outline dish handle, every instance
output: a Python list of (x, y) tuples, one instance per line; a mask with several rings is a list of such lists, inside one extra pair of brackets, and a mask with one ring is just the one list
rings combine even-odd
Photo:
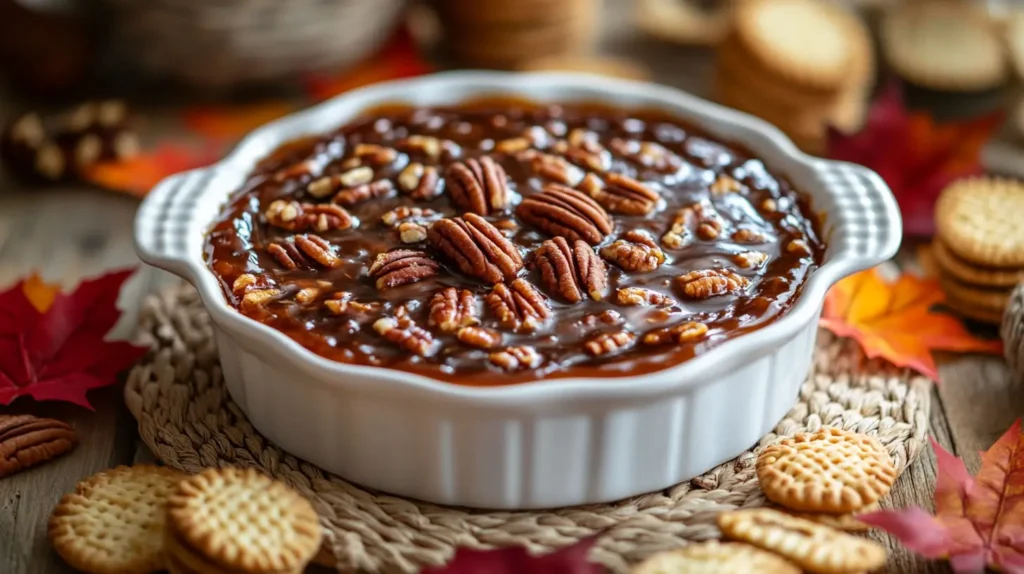
[(189, 240), (191, 236), (190, 229), (194, 216), (194, 209), (200, 193), (204, 190), (213, 172), (212, 167), (179, 173), (162, 180), (146, 197), (136, 213), (133, 232), (135, 249), (142, 262), (168, 271), (191, 281), (193, 277), (188, 261), (190, 250)]
[(821, 184), (831, 191), (828, 198), (832, 205), (824, 206), (831, 220), (825, 222), (825, 228), (829, 230), (829, 257), (849, 261), (849, 272), (859, 271), (879, 264), (895, 256), (902, 241), (902, 219), (899, 207), (889, 187), (877, 173), (866, 167), (846, 162), (819, 160), (813, 163), (814, 172)]

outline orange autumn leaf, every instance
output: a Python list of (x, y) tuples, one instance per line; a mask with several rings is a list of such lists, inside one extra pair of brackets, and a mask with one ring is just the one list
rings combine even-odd
[(211, 139), (235, 140), (264, 124), (284, 116), (296, 109), (296, 105), (282, 101), (268, 101), (254, 104), (238, 106), (197, 106), (185, 110), (182, 115), (182, 121), (188, 129)]
[(24, 296), (39, 313), (45, 314), (52, 305), (57, 295), (60, 291), (60, 286), (46, 283), (39, 275), (34, 273), (23, 281), (21, 286)]
[(855, 339), (869, 358), (881, 358), (898, 366), (912, 369), (934, 380), (938, 380), (937, 368), (932, 356), (932, 351), (1002, 353), (1001, 341), (979, 338), (968, 331), (959, 319), (935, 308), (945, 302), (945, 296), (936, 280), (904, 273), (894, 283), (884, 280), (876, 267), (856, 274), (841, 281), (831, 289), (826, 299), (820, 325), (837, 335)]
[(133, 158), (121, 161), (100, 163), (91, 167), (81, 175), (84, 180), (100, 187), (129, 194), (138, 197), (142, 197), (164, 178), (175, 173), (209, 165), (217, 160), (219, 153), (215, 147), (210, 147), (199, 149), (172, 144), (164, 144), (149, 152), (144, 152)]
[(379, 82), (416, 76), (431, 72), (432, 68), (420, 55), (415, 43), (407, 31), (400, 30), (394, 39), (379, 53), (369, 60), (337, 75), (310, 75), (305, 82), (305, 90), (309, 97), (317, 101), (324, 100), (353, 89)]

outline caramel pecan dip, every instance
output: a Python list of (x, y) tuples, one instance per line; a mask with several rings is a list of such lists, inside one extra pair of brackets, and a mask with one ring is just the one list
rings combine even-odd
[(805, 199), (749, 153), (713, 140), (661, 112), (619, 110), (595, 105), (539, 105), (521, 101), (492, 100), (432, 109), (388, 106), (373, 110), (332, 133), (288, 143), (259, 163), (209, 234), (205, 255), (231, 302), (243, 314), (278, 329), (316, 353), (337, 361), (405, 370), (468, 385), (498, 385), (550, 377), (634, 375), (671, 367), (728, 340), (774, 321), (790, 308), (808, 274), (819, 265), (824, 247)]

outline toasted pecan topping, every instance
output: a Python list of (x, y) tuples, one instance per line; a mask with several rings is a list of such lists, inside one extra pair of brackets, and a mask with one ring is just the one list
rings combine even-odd
[(415, 200), (423, 201), (433, 199), (442, 193), (444, 187), (439, 185), (442, 181), (436, 166), (426, 166), (417, 162), (413, 162), (403, 169), (397, 178), (398, 184), (402, 191)]
[(437, 353), (440, 346), (431, 333), (416, 325), (414, 321), (406, 315), (399, 314), (399, 316), (381, 318), (374, 322), (373, 329), (385, 339), (407, 351), (420, 356), (428, 357)]
[(296, 201), (276, 200), (270, 204), (265, 212), (264, 216), (269, 224), (281, 229), (294, 232), (301, 232), (311, 230), (320, 233), (335, 230), (342, 230), (352, 228), (357, 221), (345, 209), (339, 206), (330, 204), (323, 204), (301, 203)]
[(709, 329), (705, 323), (689, 321), (670, 327), (655, 330), (645, 334), (642, 340), (644, 344), (653, 345), (659, 345), (671, 343), (676, 343), (680, 344), (694, 342), (704, 337)]
[(690, 243), (693, 232), (701, 239), (710, 241), (718, 238), (726, 224), (708, 199), (703, 199), (679, 210), (676, 214), (669, 229), (662, 238), (662, 245), (672, 249), (679, 249)]
[(675, 281), (685, 295), (693, 299), (704, 299), (729, 293), (739, 293), (749, 285), (749, 280), (729, 270), (723, 269), (707, 269), (690, 272), (676, 278)]
[(650, 305), (659, 306), (667, 306), (675, 304), (675, 300), (659, 292), (644, 288), (638, 287), (625, 287), (617, 290), (616, 295), (616, 300), (618, 304), (626, 306), (646, 306)]
[(579, 240), (572, 243), (562, 237), (556, 237), (542, 243), (535, 253), (532, 265), (539, 271), (542, 285), (550, 293), (567, 302), (577, 303), (587, 296), (595, 300), (602, 300), (607, 287), (607, 271), (603, 262), (586, 242)]
[(653, 212), (661, 196), (655, 191), (637, 180), (618, 173), (609, 173), (604, 176), (603, 184), (594, 174), (589, 174), (580, 185), (581, 189), (605, 208), (610, 213), (614, 213), (630, 215), (644, 215)]
[(429, 325), (436, 326), (439, 331), (446, 333), (455, 332), (461, 328), (479, 324), (479, 308), (475, 295), (468, 289), (458, 289), (454, 287), (448, 287), (434, 294), (429, 305)]
[(448, 259), (454, 262), (463, 273), (490, 283), (513, 279), (523, 267), (523, 260), (518, 250), (498, 229), (477, 214), (468, 213), (461, 217), (442, 219), (431, 224), (428, 230), (428, 242)]
[(336, 194), (332, 200), (335, 203), (347, 206), (352, 206), (373, 199), (387, 198), (394, 194), (394, 187), (390, 180), (384, 179), (368, 183), (364, 183), (351, 188), (340, 191)]
[(628, 331), (623, 330), (612, 333), (603, 333), (585, 343), (584, 349), (590, 356), (602, 356), (620, 352), (631, 347), (635, 343), (636, 337), (634, 334)]
[(654, 240), (646, 231), (638, 230), (630, 230), (625, 233), (617, 240), (601, 249), (601, 256), (607, 260), (627, 271), (639, 273), (646, 273), (657, 269), (665, 260), (665, 255)]
[(423, 251), (407, 249), (400, 249), (378, 254), (368, 271), (369, 276), (374, 279), (377, 289), (384, 290), (420, 281), (437, 275), (440, 268), (439, 264), (433, 260)]
[(488, 156), (484, 156), (478, 159), (468, 159), (462, 162), (455, 162), (449, 165), (445, 172), (446, 185), (453, 204), (463, 211), (483, 215), (487, 215), (504, 210), (508, 205), (507, 175), (501, 165)]
[(614, 223), (606, 211), (594, 200), (577, 190), (556, 184), (547, 184), (540, 193), (525, 198), (517, 208), (516, 213), (520, 220), (552, 236), (561, 236), (573, 241), (582, 240), (591, 245), (599, 244), (614, 228)]
[(269, 243), (267, 250), (282, 266), (289, 270), (300, 269), (314, 269), (318, 266), (329, 268), (339, 267), (343, 261), (334, 254), (334, 246), (320, 236), (311, 234), (294, 235), (279, 243)]
[(496, 284), (486, 298), (487, 305), (491, 312), (496, 317), (503, 328), (519, 331), (533, 331), (540, 327), (551, 315), (551, 309), (541, 293), (531, 284), (524, 279), (520, 278), (507, 285), (503, 283)]
[(491, 363), (507, 371), (516, 371), (530, 369), (538, 367), (543, 361), (543, 357), (534, 347), (528, 346), (516, 346), (506, 348), (500, 351), (492, 352), (488, 358)]
[(459, 329), (456, 336), (459, 341), (477, 348), (486, 349), (491, 349), (499, 346), (502, 342), (502, 334), (496, 330), (478, 326), (467, 326)]

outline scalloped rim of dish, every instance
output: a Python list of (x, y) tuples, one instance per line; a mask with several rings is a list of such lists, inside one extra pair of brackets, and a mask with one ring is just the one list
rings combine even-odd
[[(407, 371), (335, 361), (316, 354), (282, 332), (246, 316), (226, 301), (219, 279), (205, 262), (202, 253), (190, 253), (187, 259), (163, 259), (158, 255), (149, 256), (139, 244), (140, 218), (135, 219), (135, 247), (142, 260), (186, 278), (198, 289), (203, 303), (215, 323), (238, 337), (245, 348), (251, 340), (329, 385), (356, 386), (369, 392), (416, 391), (417, 399), (462, 400), (480, 406), (508, 406), (539, 401), (607, 401), (642, 397), (713, 383), (718, 370), (739, 361), (770, 352), (815, 319), (829, 287), (851, 273), (876, 264), (876, 257), (847, 257), (831, 260), (826, 250), (825, 261), (807, 278), (795, 303), (773, 323), (723, 343), (687, 361), (648, 374), (600, 377), (539, 379), (498, 386), (469, 386), (448, 382)], [(529, 72), (453, 71), (375, 84), (348, 92), (266, 124), (244, 137), (225, 158), (211, 166), (175, 174), (157, 186), (169, 184), (172, 179), (219, 170), (243, 160), (263, 140), (273, 140), (278, 145), (296, 136), (280, 137), (275, 134), (297, 125), (315, 126), (344, 100), (380, 94), (369, 107), (416, 99), (407, 95), (419, 89), (440, 89), (446, 84), (489, 84), (490, 90), (481, 90), (464, 100), (494, 96), (508, 96), (543, 101), (526, 93), (534, 83), (552, 83), (565, 90), (577, 87), (589, 90), (605, 88), (611, 93), (606, 102), (629, 109), (630, 103), (613, 103), (613, 98), (646, 102), (632, 107), (657, 107), (659, 101), (668, 106), (688, 107), (693, 114), (766, 138), (786, 157), (812, 170), (817, 162), (849, 165), (888, 189), (879, 176), (866, 167), (815, 158), (800, 151), (779, 129), (760, 119), (666, 86), (573, 72)], [(882, 197), (887, 216), (895, 227), (879, 251), (888, 258), (894, 256), (900, 244), (902, 218), (892, 193)], [(355, 116), (346, 116), (321, 125), (338, 126)], [(223, 199), (224, 204), (237, 190), (233, 189)], [(322, 133), (326, 126), (306, 133)], [(259, 157), (248, 162), (250, 170)], [(573, 100), (567, 93), (560, 101)], [(212, 220), (201, 226), (208, 231)]]

